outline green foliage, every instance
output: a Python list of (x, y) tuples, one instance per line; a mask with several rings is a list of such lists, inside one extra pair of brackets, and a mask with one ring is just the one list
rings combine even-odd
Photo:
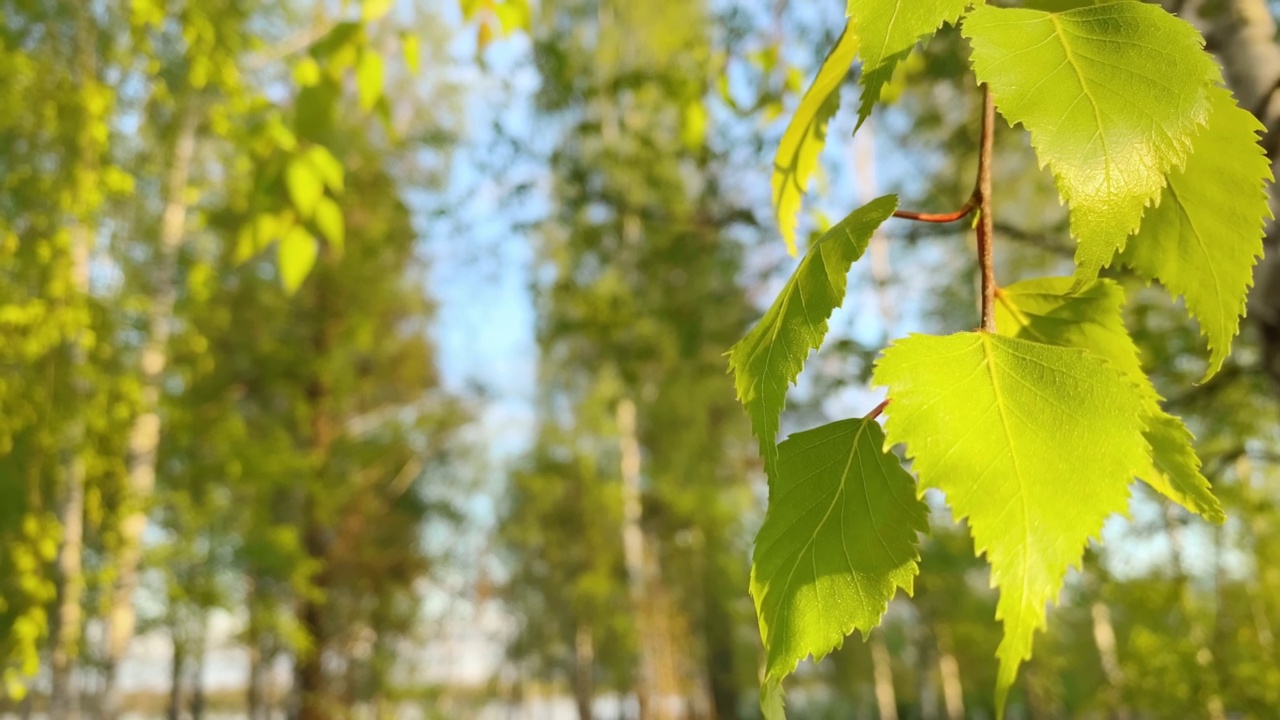
[(1191, 443), (1192, 437), (1182, 421), (1160, 408), (1160, 398), (1138, 362), (1138, 349), (1124, 327), (1121, 311), (1126, 297), (1119, 285), (1109, 280), (1095, 281), (1074, 292), (1070, 278), (1044, 278), (1023, 281), (1001, 290), (997, 312), (998, 324), (1003, 334), (1037, 342), (1087, 350), (1127, 375), (1140, 389), (1144, 397), (1143, 420), (1151, 463), (1137, 475), (1172, 501), (1218, 524), (1225, 519), (1218, 501), (1209, 490), (1209, 484), (1200, 471), (1200, 462)]
[(738, 397), (751, 415), (753, 429), (759, 440), (767, 472), (772, 479), (777, 458), (776, 437), (788, 387), (797, 378), (810, 351), (819, 347), (827, 331), (827, 318), (843, 302), (849, 269), (865, 251), (872, 234), (896, 210), (896, 197), (886, 195), (851, 214), (822, 236), (807, 253), (778, 297), (759, 323), (730, 352), (730, 367), (735, 377)]
[(917, 42), (930, 36), (945, 23), (955, 21), (972, 0), (929, 0), (925, 2), (894, 1), (865, 3), (850, 0), (847, 11), (848, 24), (822, 63), (814, 80), (806, 91), (781, 140), (775, 157), (771, 182), (778, 226), (791, 254), (796, 255), (796, 227), (803, 197), (825, 142), (827, 124), (838, 108), (840, 88), (856, 55), (862, 58), (861, 79), (863, 94), (859, 108), (858, 127), (865, 122), (898, 63), (908, 55)]
[[(873, 381), (889, 390), (884, 448), (855, 448), (860, 458), (873, 451), (882, 464), (891, 446), (903, 444), (923, 487), (943, 490), (956, 517), (967, 519), (977, 553), (985, 554), (1000, 592), (996, 615), (1004, 624), (995, 694), (999, 714), (1070, 567), (1077, 565), (1107, 516), (1125, 509), (1129, 483), (1137, 477), (1174, 502), (1216, 524), (1225, 521), (1185, 422), (1164, 407), (1121, 317), (1127, 298), (1118, 283), (1096, 277), (1117, 258), (1145, 279), (1160, 281), (1198, 321), (1211, 349), (1206, 378), (1220, 371), (1238, 328), (1268, 209), (1264, 189), (1271, 172), (1257, 141), (1261, 126), (1219, 86), (1220, 73), (1196, 29), (1152, 3), (1046, 1), (1015, 8), (948, 2), (910, 3), (872, 0), (850, 3), (843, 44), (863, 58), (860, 122), (866, 119), (898, 62), (945, 23), (958, 23), (971, 48), (972, 71), (1007, 122), (1026, 128), (1039, 165), (1050, 169), (1077, 241), (1075, 277), (1030, 280), (997, 289), (990, 267), (982, 273), (985, 330), (942, 337), (915, 336), (892, 344), (877, 364)], [(871, 478), (861, 465), (842, 475), (819, 471), (819, 458), (793, 457), (802, 439), (876, 428), (871, 419), (837, 423), (774, 446), (787, 389), (826, 334), (826, 319), (844, 295), (844, 274), (862, 250), (820, 267), (839, 279), (822, 287), (809, 263), (830, 235), (817, 244), (760, 322), (730, 354), (738, 395), (752, 419), (770, 482), (770, 508), (757, 545), (754, 591), (769, 664), (761, 700), (769, 717), (781, 716), (781, 676), (806, 654), (822, 655), (841, 644), (843, 634), (874, 626), (896, 584), (883, 574), (877, 592), (835, 594), (824, 589), (856, 575), (847, 569), (880, 557), (874, 546), (831, 571), (820, 570), (833, 559), (810, 548), (833, 530), (823, 510), (848, 479), (869, 488)], [(907, 517), (852, 518), (840, 533), (896, 530), (904, 538), (919, 528)], [(770, 581), (809, 558), (809, 565), (776, 601)], [(793, 218), (799, 196), (779, 196), (777, 163), (774, 199), (782, 221)], [(991, 199), (978, 184), (976, 213), (992, 213)], [(909, 485), (903, 470), (880, 467), (880, 475)], [(791, 127), (810, 128), (816, 102)], [(794, 154), (802, 137), (789, 133), (783, 147)], [(981, 156), (993, 161), (994, 144), (984, 136)], [(792, 226), (779, 222), (790, 246)]]
[(873, 419), (841, 421), (792, 436), (780, 445), (776, 479), (771, 485), (769, 509), (755, 543), (751, 582), (768, 654), (765, 676), (765, 699), (806, 655), (818, 660), (841, 644), (855, 628), (866, 633), (876, 626), (898, 587), (911, 592), (917, 565), (916, 533), (927, 531), (927, 508), (915, 496), (914, 482), (895, 457), (884, 452), (884, 433)]
[(1002, 706), (1021, 662), (1030, 657), (1034, 633), (1045, 623), (1045, 605), (1056, 597), (1068, 568), (1079, 563), (1088, 539), (1098, 533), (1106, 516), (1125, 509), (1130, 479), (1148, 462), (1140, 417), (1144, 397), (1128, 377), (1087, 352), (980, 333), (965, 333), (942, 337), (914, 336), (891, 345), (877, 364), (873, 382), (888, 388), (891, 399), (885, 431), (890, 444), (904, 444), (923, 485), (944, 491), (957, 518), (968, 518), (977, 552), (986, 554), (992, 568), (993, 584), (1002, 590), (996, 615), (1004, 622), (1005, 636), (997, 653), (1002, 663), (997, 685), (997, 706)]
[(858, 50), (858, 43), (855, 35), (847, 26), (823, 62), (815, 79), (804, 95), (781, 140), (775, 156), (771, 184), (778, 225), (789, 251), (793, 256), (797, 253), (796, 238), (796, 227), (802, 201), (810, 178), (816, 169), (825, 140), (827, 124), (839, 106), (839, 89)]
[(305, 228), (295, 225), (286, 232), (278, 243), (280, 276), (285, 290), (290, 293), (296, 292), (313, 268), (319, 255), (319, 243)]
[(1264, 186), (1272, 179), (1269, 161), (1256, 139), (1264, 128), (1250, 113), (1238, 107), (1227, 90), (1216, 87), (1210, 91), (1210, 120), (1197, 136), (1184, 169), (1171, 173), (1158, 205), (1147, 210), (1140, 227), (1119, 259), (1144, 277), (1160, 281), (1172, 295), (1183, 295), (1188, 312), (1197, 318), (1212, 351), (1205, 379), (1217, 373), (1228, 355), (1245, 309), (1245, 295), (1252, 282), (1252, 267), (1262, 253), (1263, 225), (1272, 216)]
[(1062, 197), (1070, 207), (1072, 232), (1080, 242), (1076, 258), (1078, 279), (1089, 280), (1108, 264), (1141, 222), (1144, 208), (1158, 199), (1171, 170), (1182, 167), (1191, 153), (1193, 140), (1210, 113), (1209, 87), (1220, 78), (1215, 62), (1201, 50), (1204, 42), (1191, 26), (1152, 4), (1120, 2), (1057, 13), (985, 6), (967, 15), (962, 30), (973, 46), (973, 66), (979, 81), (991, 85), (999, 111), (1011, 123), (1025, 126), (1041, 163), (1052, 168)]
[(865, 2), (861, 0), (849, 0), (846, 12), (849, 18), (849, 31), (856, 37), (861, 49), (859, 54), (862, 60), (861, 81), (863, 92), (858, 114), (859, 127), (869, 118), (875, 105), (879, 101), (883, 87), (889, 82), (898, 63), (907, 57), (918, 42), (933, 36), (944, 23), (954, 23), (975, 0), (892, 0), (877, 2)]

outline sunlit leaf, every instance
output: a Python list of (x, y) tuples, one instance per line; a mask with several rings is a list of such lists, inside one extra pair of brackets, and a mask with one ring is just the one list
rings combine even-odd
[(815, 79), (803, 97), (781, 140), (775, 157), (771, 181), (773, 201), (779, 228), (789, 251), (793, 256), (797, 254), (796, 235), (798, 217), (809, 180), (814, 172), (825, 141), (828, 122), (839, 106), (839, 87), (849, 70), (858, 49), (855, 37), (847, 27), (824, 60)]
[(293, 73), (295, 82), (301, 87), (310, 87), (320, 82), (322, 75), (319, 65), (313, 57), (307, 55), (300, 58), (294, 66)]
[(881, 95), (882, 88), (889, 82), (898, 63), (908, 56), (917, 43), (930, 37), (945, 23), (955, 23), (961, 15), (975, 0), (848, 0), (847, 11), (849, 27), (856, 36), (860, 48), (859, 55), (862, 61), (861, 80), (863, 91), (859, 109), (858, 127), (868, 118)]
[(407, 68), (412, 75), (417, 75), (420, 73), (421, 63), (420, 40), (416, 35), (406, 32), (400, 35), (403, 56)]
[(1194, 151), (1183, 170), (1172, 172), (1158, 207), (1147, 210), (1140, 229), (1129, 242), (1120, 260), (1148, 279), (1158, 279), (1174, 296), (1182, 295), (1188, 311), (1198, 319), (1211, 353), (1206, 379), (1221, 369), (1245, 311), (1246, 290), (1252, 285), (1252, 268), (1263, 251), (1262, 237), (1265, 221), (1271, 216), (1265, 184), (1271, 180), (1270, 164), (1256, 137), (1265, 129), (1253, 115), (1237, 106), (1227, 89), (1212, 88), (1212, 113), (1204, 130), (1195, 138)]
[(747, 410), (759, 442), (767, 473), (772, 477), (777, 456), (776, 440), (788, 386), (797, 378), (810, 351), (819, 347), (827, 331), (827, 320), (844, 299), (848, 273), (852, 265), (864, 252), (873, 233), (896, 209), (896, 195), (876, 199), (848, 216), (826, 233), (812, 246), (772, 305), (759, 322), (730, 352), (730, 369), (734, 375), (738, 398)]
[(796, 668), (798, 662), (811, 655), (817, 660), (840, 646), (855, 629), (865, 634), (877, 625), (898, 588), (911, 592), (919, 558), (916, 533), (927, 530), (927, 507), (916, 498), (914, 482), (896, 457), (884, 451), (884, 433), (874, 419), (844, 420), (792, 436), (779, 446), (777, 475), (771, 483), (768, 511), (755, 543), (751, 583), (767, 657), (765, 684), (779, 682)]
[(1088, 352), (978, 332), (938, 337), (916, 335), (891, 345), (876, 365), (873, 382), (889, 390), (886, 429), (889, 444), (904, 444), (922, 485), (944, 491), (956, 517), (968, 519), (977, 552), (985, 554), (992, 568), (992, 583), (1001, 590), (996, 612), (1006, 631), (998, 649), (997, 706), (1001, 713), (1020, 664), (1030, 656), (1035, 632), (1044, 625), (1046, 604), (1056, 599), (1068, 568), (1079, 563), (1088, 540), (1099, 532), (1106, 516), (1125, 510), (1129, 483), (1148, 461), (1141, 417), (1144, 402), (1140, 391), (1125, 374)]
[(341, 254), (344, 250), (345, 236), (344, 217), (341, 209), (333, 199), (323, 196), (316, 207), (313, 220), (320, 233), (337, 254)]
[(962, 32), (971, 40), (973, 66), (980, 81), (990, 84), (998, 109), (1009, 122), (1025, 125), (1040, 161), (1051, 168), (1060, 194), (1070, 207), (1072, 233), (1078, 238), (1077, 277), (1082, 281), (1095, 277), (1139, 226), (1145, 207), (1160, 197), (1168, 172), (1182, 166), (1191, 152), (1193, 140), (1210, 113), (1208, 89), (1220, 76), (1215, 62), (1202, 48), (1203, 40), (1193, 27), (1151, 3), (1118, 2), (1059, 13), (985, 6), (968, 14)]
[(285, 174), (286, 188), (291, 201), (301, 217), (308, 220), (314, 212), (316, 206), (324, 193), (324, 186), (318, 170), (314, 164), (305, 156), (292, 157), (286, 166)]
[(1201, 463), (1193, 447), (1191, 434), (1183, 422), (1162, 409), (1159, 396), (1141, 367), (1137, 348), (1124, 326), (1120, 311), (1126, 298), (1120, 286), (1109, 280), (1094, 281), (1073, 292), (1071, 278), (1041, 278), (1021, 282), (1000, 291), (996, 322), (1002, 334), (1043, 343), (1085, 349), (1125, 373), (1137, 386), (1143, 397), (1144, 407), (1142, 419), (1151, 462), (1136, 475), (1159, 492), (1188, 510), (1219, 524), (1226, 518), (1200, 469)]
[(361, 52), (356, 71), (356, 77), (359, 107), (367, 111), (372, 109), (382, 94), (384, 79), (384, 61), (380, 54), (367, 48)]
[(361, 5), (361, 17), (364, 22), (372, 22), (380, 19), (390, 11), (394, 4), (394, 0), (362, 0)]
[(281, 239), (278, 246), (278, 260), (282, 285), (288, 293), (293, 293), (298, 290), (313, 268), (318, 257), (320, 243), (302, 226), (293, 226)]
[(306, 159), (313, 167), (316, 173), (326, 187), (335, 194), (341, 194), (344, 189), (344, 183), (345, 171), (340, 161), (323, 145), (313, 144), (305, 152)]

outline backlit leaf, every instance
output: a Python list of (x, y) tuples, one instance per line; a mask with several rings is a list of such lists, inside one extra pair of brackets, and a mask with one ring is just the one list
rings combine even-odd
[(997, 324), (1002, 334), (1043, 343), (1084, 349), (1103, 359), (1130, 377), (1143, 395), (1144, 405), (1143, 416), (1144, 434), (1152, 461), (1136, 475), (1159, 492), (1188, 510), (1219, 524), (1225, 520), (1221, 507), (1200, 470), (1201, 464), (1192, 444), (1193, 437), (1181, 419), (1170, 415), (1161, 408), (1158, 394), (1141, 367), (1137, 348), (1124, 326), (1120, 312), (1125, 300), (1123, 289), (1111, 280), (1097, 280), (1073, 292), (1071, 278), (1041, 278), (1021, 282), (1000, 291), (997, 309)]
[(1076, 257), (1078, 280), (1093, 279), (1139, 226), (1145, 207), (1158, 199), (1166, 183), (1166, 174), (1182, 166), (1190, 154), (1195, 136), (1210, 114), (1209, 87), (1221, 77), (1212, 58), (1202, 50), (1203, 40), (1194, 28), (1152, 3), (1118, 2), (1057, 13), (985, 6), (968, 14), (962, 30), (973, 46), (972, 62), (979, 80), (990, 85), (999, 111), (1011, 123), (1025, 125), (1041, 163), (1051, 167), (1060, 194), (1070, 207), (1072, 232), (1079, 242)]
[(755, 543), (751, 583), (767, 657), (765, 683), (779, 682), (810, 654), (816, 661), (843, 644), (844, 639), (856, 629), (865, 634), (877, 625), (898, 587), (911, 592), (919, 558), (916, 533), (927, 530), (927, 507), (917, 499), (913, 480), (896, 457), (884, 451), (884, 433), (873, 419), (845, 420), (793, 435), (780, 445), (777, 476), (771, 484), (768, 511)]
[(880, 98), (882, 88), (891, 79), (896, 65), (908, 56), (917, 43), (932, 36), (945, 23), (954, 23), (975, 0), (849, 0), (847, 7), (849, 26), (857, 37), (862, 61), (861, 80), (863, 91), (859, 109), (858, 127), (870, 116), (875, 104)]
[(344, 250), (345, 238), (345, 228), (342, 210), (334, 200), (324, 196), (317, 205), (314, 216), (314, 222), (320, 233), (337, 254), (341, 254)]
[(371, 110), (382, 95), (384, 78), (384, 61), (380, 54), (367, 48), (361, 52), (356, 71), (356, 77), (359, 107), (363, 110)]
[(943, 490), (957, 518), (968, 518), (977, 553), (985, 553), (992, 569), (992, 583), (1001, 590), (996, 612), (1006, 631), (998, 649), (997, 705), (1001, 713), (1021, 662), (1031, 656), (1034, 633), (1044, 625), (1046, 604), (1055, 600), (1068, 568), (1079, 563), (1088, 539), (1099, 532), (1106, 517), (1125, 510), (1130, 480), (1147, 462), (1141, 418), (1143, 395), (1125, 374), (1088, 352), (974, 331), (942, 337), (915, 335), (890, 346), (875, 367), (874, 384), (889, 388), (886, 433), (890, 444), (903, 444), (923, 487)]
[(857, 51), (857, 41), (847, 27), (824, 60), (814, 81), (803, 97), (781, 140), (775, 157), (771, 181), (773, 201), (779, 228), (791, 255), (797, 255), (796, 232), (798, 217), (809, 180), (815, 169), (824, 144), (828, 122), (839, 106), (839, 87), (849, 70)]
[(282, 284), (287, 292), (291, 294), (298, 290), (314, 266), (319, 254), (319, 242), (302, 226), (294, 226), (281, 238), (278, 248), (278, 259)]
[(1252, 268), (1263, 251), (1262, 237), (1265, 220), (1271, 216), (1265, 186), (1271, 179), (1270, 164), (1256, 138), (1264, 129), (1252, 114), (1238, 107), (1227, 90), (1215, 86), (1212, 90), (1212, 111), (1208, 124), (1195, 140), (1194, 151), (1183, 170), (1171, 174), (1158, 206), (1147, 211), (1139, 231), (1130, 241), (1120, 260), (1148, 279), (1157, 279), (1175, 296), (1182, 295), (1188, 311), (1197, 318), (1211, 350), (1206, 379), (1216, 373), (1225, 361), (1245, 310), (1246, 293), (1252, 282)]
[(323, 145), (313, 144), (305, 151), (305, 157), (325, 186), (332, 192), (340, 195), (344, 189), (344, 183), (345, 171), (340, 161)]
[(315, 165), (305, 156), (295, 156), (289, 160), (285, 170), (286, 189), (292, 203), (301, 217), (307, 219), (311, 218), (317, 204), (324, 193), (323, 182)]
[(730, 369), (734, 375), (738, 398), (748, 411), (769, 476), (773, 477), (777, 454), (776, 437), (788, 387), (798, 376), (810, 351), (819, 347), (827, 331), (827, 320), (844, 299), (848, 273), (852, 265), (865, 251), (872, 234), (896, 209), (896, 196), (885, 196), (875, 200), (851, 214), (822, 236), (809, 251), (772, 305), (759, 322), (730, 352)]

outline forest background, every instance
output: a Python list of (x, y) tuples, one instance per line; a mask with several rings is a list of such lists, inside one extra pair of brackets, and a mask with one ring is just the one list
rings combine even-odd
[[(769, 182), (775, 148), (801, 93), (844, 24), (841, 0), (417, 0), (0, 1), (0, 712), (32, 717), (758, 718), (761, 647), (748, 587), (750, 549), (767, 494), (761, 466), (723, 358), (793, 268), (775, 225)], [(1267, 261), (1258, 267), (1243, 334), (1225, 369), (1207, 384), (1197, 329), (1161, 290), (1111, 271), (1136, 300), (1125, 319), (1171, 408), (1186, 417), (1228, 522), (1212, 526), (1141, 489), (1072, 576), (1010, 699), (1010, 718), (1273, 718), (1280, 707), (1280, 568), (1280, 428), (1276, 414), (1280, 288)], [(897, 597), (882, 626), (789, 682), (794, 718), (993, 718), (995, 596), (964, 528), (930, 495), (934, 515), (914, 598)], [(887, 93), (897, 100), (851, 140), (856, 71), (849, 77), (800, 233), (810, 239), (868, 199), (895, 190), (912, 209), (950, 210), (967, 194), (978, 144), (978, 100), (959, 34), (950, 27), (901, 66)], [(865, 412), (882, 399), (865, 386), (873, 359), (890, 336), (971, 329), (977, 300), (972, 231), (889, 222), (850, 277), (850, 297), (789, 406), (782, 433)], [(1072, 248), (1051, 179), (1032, 162), (1024, 132), (999, 124), (994, 169), (1002, 279), (1066, 272)], [(1203, 31), (1239, 100), (1270, 127), (1268, 151), (1280, 136), (1280, 4), (1253, 0), (1165, 3)]]

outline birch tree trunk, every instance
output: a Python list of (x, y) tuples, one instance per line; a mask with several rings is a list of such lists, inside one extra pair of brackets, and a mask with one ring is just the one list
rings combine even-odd
[(106, 720), (114, 720), (120, 713), (118, 669), (135, 634), (136, 618), (134, 595), (137, 589), (141, 556), (141, 540), (147, 524), (147, 507), (155, 486), (157, 454), (161, 431), (159, 411), (162, 377), (168, 361), (168, 345), (177, 293), (176, 276), (178, 253), (183, 239), (188, 209), (186, 194), (195, 142), (196, 114), (188, 104), (181, 108), (167, 182), (167, 198), (162, 217), (161, 230), (154, 269), (156, 288), (148, 319), (148, 337), (141, 356), (142, 383), (139, 412), (130, 433), (128, 451), (129, 511), (122, 523), (117, 581), (113, 587), (108, 616), (105, 680), (101, 716)]
[(594, 642), (591, 624), (581, 621), (576, 628), (575, 639), (574, 672), (574, 694), (579, 720), (593, 720), (593, 709), (594, 687), (593, 677), (594, 665)]
[(178, 720), (182, 717), (181, 708), (183, 695), (184, 669), (186, 662), (186, 645), (182, 631), (179, 626), (180, 620), (175, 619), (174, 623), (171, 628), (172, 650), (169, 696), (167, 715), (168, 720)]
[[(71, 339), (69, 350), (69, 365), (73, 386), (72, 396), (77, 400), (66, 439), (65, 486), (59, 515), (63, 533), (57, 559), (58, 602), (51, 654), (50, 717), (54, 720), (77, 720), (80, 716), (79, 694), (75, 685), (74, 672), (81, 633), (84, 584), (83, 569), (83, 530), (85, 490), (85, 464), (83, 454), (85, 424), (78, 401), (85, 394), (83, 373), (85, 362), (82, 335)], [(88, 295), (91, 233), (83, 223), (77, 223), (71, 230), (72, 280), (76, 302), (82, 302)]]
[(650, 626), (647, 568), (642, 518), (641, 457), (637, 432), (636, 407), (632, 399), (624, 397), (616, 404), (616, 420), (619, 439), (623, 508), (623, 550), (629, 593), (636, 630), (638, 656), (638, 666), (634, 685), (638, 708), (638, 720), (648, 720), (652, 706), (652, 688), (656, 670), (652, 650), (653, 637)]
[(870, 646), (873, 668), (875, 695), (880, 720), (894, 720), (898, 719), (892, 667), (892, 659), (881, 633), (872, 633), (870, 640)]
[(948, 720), (962, 720), (965, 716), (963, 687), (958, 660), (955, 656), (950, 626), (940, 624), (936, 629), (939, 671), (946, 711)]
[(1124, 702), (1124, 675), (1119, 659), (1116, 637), (1109, 607), (1101, 600), (1096, 600), (1091, 606), (1091, 615), (1093, 636), (1103, 670), (1110, 688), (1111, 701), (1117, 720), (1127, 720), (1132, 716)]
[[(85, 372), (87, 328), (80, 328), (66, 340), (72, 401), (63, 460), (65, 485), (59, 514), (63, 532), (57, 558), (57, 597), (51, 653), (51, 681), (49, 715), (54, 720), (79, 720), (80, 700), (75, 683), (74, 673), (81, 633), (84, 585), (83, 568), (83, 534), (86, 470), (83, 454), (86, 428), (82, 400), (87, 393)], [(90, 287), (90, 263), (93, 234), (86, 217), (93, 208), (77, 207), (73, 209), (74, 220), (69, 232), (71, 263), (71, 303), (87, 303)], [(76, 15), (75, 44), (67, 50), (75, 54), (79, 83), (85, 86), (97, 80), (98, 67), (94, 49), (96, 27), (86, 8)], [(98, 159), (90, 125), (83, 122), (77, 130), (76, 146), (70, 161), (78, 164), (76, 182), (81, 185), (95, 181)]]

